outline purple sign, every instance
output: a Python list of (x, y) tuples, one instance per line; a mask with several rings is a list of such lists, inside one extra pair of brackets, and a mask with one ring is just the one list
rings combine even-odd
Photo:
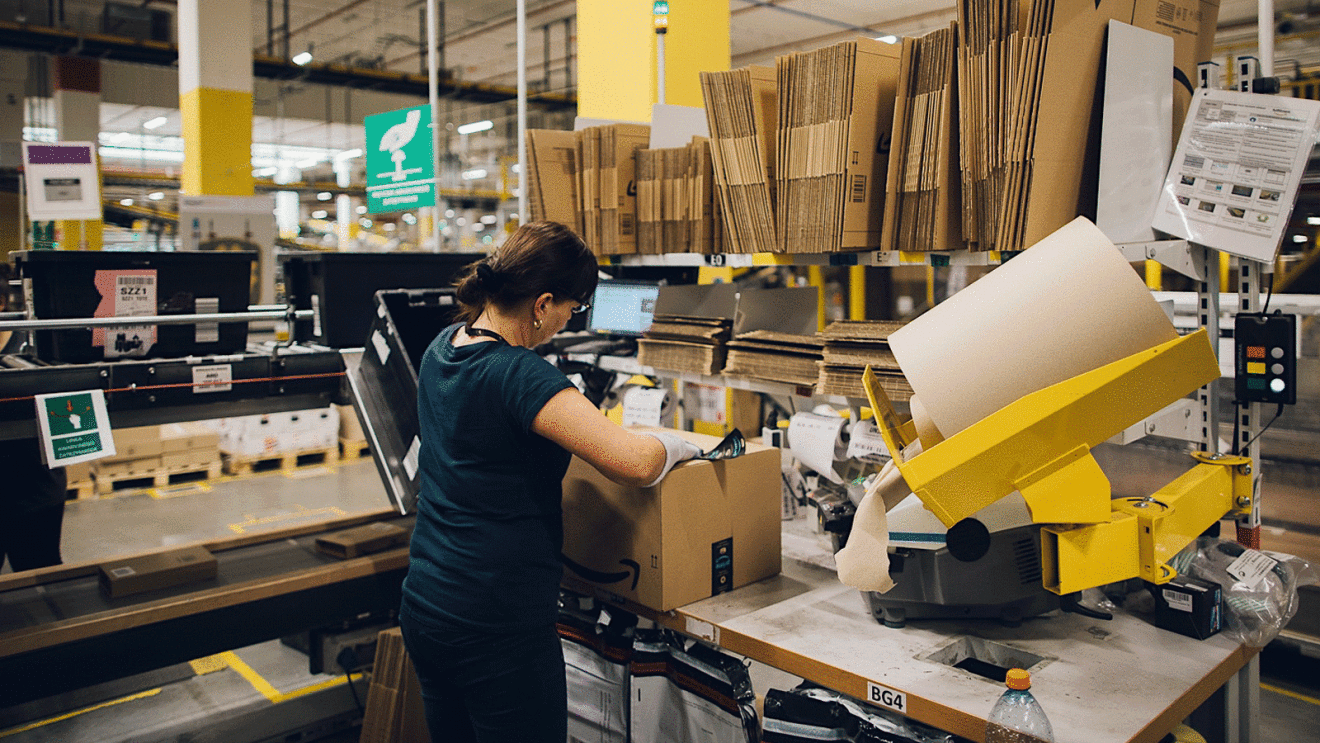
[(92, 164), (91, 146), (78, 145), (43, 145), (29, 144), (27, 148), (28, 160), (30, 164)]

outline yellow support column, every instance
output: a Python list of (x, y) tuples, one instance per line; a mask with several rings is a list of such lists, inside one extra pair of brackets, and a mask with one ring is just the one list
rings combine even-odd
[(252, 90), (252, 53), (249, 34), (225, 33), (220, 29), (249, 29), (251, 25), (251, 4), (221, 0), (181, 0), (178, 5), (180, 111), (185, 149), (181, 178), (181, 192), (189, 195), (252, 196), (254, 192), (251, 159), (253, 97)]
[(866, 320), (866, 268), (862, 266), (852, 266), (849, 270), (849, 320)]
[[(652, 104), (657, 101), (656, 37), (653, 21), (653, 3), (642, 0), (578, 0), (578, 68), (579, 72), (578, 113), (581, 117), (650, 122)], [(698, 72), (704, 71), (727, 71), (730, 64), (729, 5), (713, 2), (671, 2), (665, 45), (666, 66), (665, 85), (665, 103), (699, 107), (703, 105)]]

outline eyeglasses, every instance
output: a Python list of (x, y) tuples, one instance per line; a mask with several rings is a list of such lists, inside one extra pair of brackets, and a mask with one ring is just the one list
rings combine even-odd
[(589, 303), (577, 303), (572, 309), (572, 314), (580, 314), (585, 312), (590, 309), (592, 305)]

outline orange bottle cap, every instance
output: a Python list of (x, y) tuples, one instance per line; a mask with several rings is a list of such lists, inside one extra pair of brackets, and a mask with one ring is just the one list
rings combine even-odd
[(1006, 684), (1010, 689), (1019, 690), (1024, 690), (1029, 689), (1031, 685), (1029, 672), (1020, 668), (1015, 668), (1008, 671), (1006, 678)]

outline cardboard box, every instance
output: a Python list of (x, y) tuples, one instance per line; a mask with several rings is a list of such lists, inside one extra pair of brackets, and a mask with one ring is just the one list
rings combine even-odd
[(195, 422), (167, 424), (159, 426), (159, 437), (161, 445), (161, 450), (164, 454), (209, 448), (214, 449), (218, 448), (220, 436), (217, 432), (206, 426)]
[(377, 522), (318, 537), (315, 542), (316, 549), (324, 554), (345, 559), (381, 551), (406, 542), (408, 537), (408, 531), (398, 525), (382, 522)]
[(116, 452), (109, 460), (127, 460), (160, 455), (163, 451), (159, 425), (116, 429), (112, 431)]
[(635, 254), (637, 250), (637, 195), (635, 179), (636, 152), (647, 147), (651, 126), (634, 124), (613, 124), (602, 128), (600, 143), (600, 231), (601, 251), (605, 254)]
[(1187, 576), (1178, 576), (1167, 583), (1160, 585), (1147, 584), (1156, 602), (1155, 623), (1158, 627), (1187, 636), (1203, 640), (1218, 633), (1223, 627), (1223, 603), (1221, 586), (1215, 582)]
[[(336, 405), (339, 417), (339, 437), (344, 440), (355, 441), (365, 440), (366, 436), (353, 405)], [(570, 219), (566, 224), (573, 224)]]
[(220, 454), (218, 448), (217, 447), (163, 453), (160, 458), (160, 468), (168, 472), (192, 469), (198, 470), (220, 465)]
[(110, 458), (95, 461), (93, 471), (97, 477), (106, 478), (116, 478), (127, 477), (135, 475), (145, 477), (154, 475), (163, 468), (162, 455), (147, 457), (141, 457), (132, 459)]
[(91, 480), (93, 467), (92, 462), (84, 462), (65, 466), (66, 481), (71, 486), (75, 484), (84, 483)]
[(218, 563), (215, 557), (202, 546), (191, 547), (109, 561), (100, 565), (100, 583), (104, 592), (112, 598), (118, 598), (147, 591), (204, 581), (215, 578), (218, 572)]
[[(575, 456), (563, 484), (564, 553), (569, 577), (591, 583), (622, 598), (656, 610), (665, 611), (778, 574), (781, 567), (780, 507), (780, 455), (777, 449), (749, 444), (747, 453), (735, 459), (714, 462), (694, 461), (679, 464), (654, 489), (618, 485)], [(674, 431), (707, 451), (719, 442), (718, 437)]]
[(574, 227), (577, 220), (576, 207), (577, 199), (576, 152), (577, 148), (575, 134), (570, 131), (540, 130), (527, 130), (529, 159), (535, 166), (533, 175), (540, 195), (539, 208), (532, 212), (533, 219), (543, 219)]

